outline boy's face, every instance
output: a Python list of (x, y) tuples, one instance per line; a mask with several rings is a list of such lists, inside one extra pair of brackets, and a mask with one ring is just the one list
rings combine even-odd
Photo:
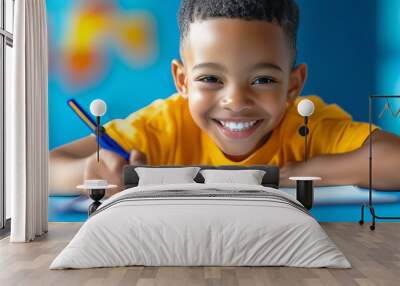
[(286, 38), (280, 26), (262, 21), (248, 21), (237, 19), (218, 18), (192, 23), (188, 34), (181, 46), (182, 63), (174, 59), (172, 65), (172, 70), (178, 91), (184, 96), (188, 98), (191, 115), (198, 126), (209, 135), (224, 153), (233, 160), (242, 160), (267, 141), (273, 129), (277, 127), (284, 115), (287, 105), (293, 102), (300, 93), (306, 77), (306, 65), (300, 65), (293, 70), (291, 65), (292, 59)]

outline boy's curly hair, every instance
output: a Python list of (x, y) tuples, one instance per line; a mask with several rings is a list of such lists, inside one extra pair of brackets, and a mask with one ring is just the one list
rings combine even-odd
[(299, 10), (295, 0), (181, 0), (181, 3), (178, 15), (178, 21), (181, 41), (187, 36), (190, 24), (194, 22), (219, 17), (224, 18), (241, 19), (250, 21), (253, 20), (259, 20), (277, 24), (282, 27), (288, 41), (289, 46), (293, 55), (293, 62), (295, 62), (296, 52), (296, 40), (299, 23)]

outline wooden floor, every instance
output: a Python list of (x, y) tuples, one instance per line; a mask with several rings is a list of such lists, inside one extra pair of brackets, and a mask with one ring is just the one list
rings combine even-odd
[(188, 285), (254, 285), (258, 286), (265, 285), (381, 285), (387, 286), (394, 285), (400, 285), (400, 224), (392, 223), (379, 223), (375, 232), (370, 231), (367, 225), (361, 226), (355, 223), (322, 223), (323, 227), (332, 239), (343, 252), (352, 264), (353, 268), (348, 270), (328, 269), (311, 269), (280, 267), (133, 267), (90, 269), (84, 270), (48, 270), (49, 264), (79, 229), (82, 223), (50, 223), (48, 234), (32, 243), (26, 244), (10, 244), (7, 238), (0, 241), (0, 285), (4, 286), (31, 285), (73, 286), (78, 285), (165, 285), (169, 286)]

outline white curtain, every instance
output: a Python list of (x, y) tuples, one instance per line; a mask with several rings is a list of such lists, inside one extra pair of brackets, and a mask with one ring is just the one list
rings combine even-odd
[(27, 242), (32, 240), (46, 232), (48, 228), (47, 202), (48, 198), (48, 107), (47, 99), (48, 73), (48, 61), (47, 30), (45, 0), (16, 0), (15, 4), (14, 33), (14, 51), (13, 91), (10, 97), (6, 99), (6, 185), (11, 191), (11, 231), (10, 242)]

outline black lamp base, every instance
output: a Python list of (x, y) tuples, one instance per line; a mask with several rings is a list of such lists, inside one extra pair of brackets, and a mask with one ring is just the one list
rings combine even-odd
[(105, 189), (90, 189), (89, 192), (89, 197), (95, 201), (89, 206), (88, 210), (88, 214), (89, 216), (97, 210), (97, 209), (101, 204), (100, 200), (104, 197), (105, 193)]
[(305, 208), (309, 210), (312, 208), (313, 204), (314, 196), (313, 185), (313, 181), (311, 180), (297, 180), (296, 183), (296, 199), (303, 204)]

